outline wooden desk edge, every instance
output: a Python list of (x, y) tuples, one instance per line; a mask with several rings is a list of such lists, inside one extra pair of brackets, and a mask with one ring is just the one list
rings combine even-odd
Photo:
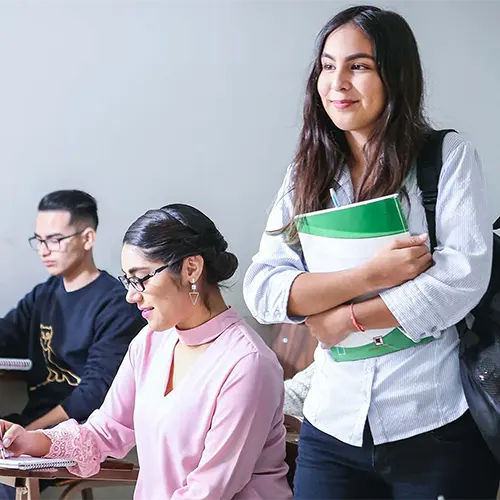
[(138, 476), (139, 468), (137, 467), (131, 470), (117, 469), (102, 469), (96, 474), (92, 476), (84, 478), (71, 473), (65, 468), (58, 468), (30, 470), (24, 470), (0, 468), (0, 477), (32, 478), (41, 479), (64, 479), (109, 481), (136, 482)]

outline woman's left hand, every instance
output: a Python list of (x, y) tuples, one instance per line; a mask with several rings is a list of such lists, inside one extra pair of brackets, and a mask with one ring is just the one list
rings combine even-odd
[(317, 338), (324, 348), (329, 348), (343, 341), (347, 336), (355, 331), (350, 315), (350, 305), (342, 305), (321, 313), (309, 316), (305, 322), (308, 327), (311, 334)]

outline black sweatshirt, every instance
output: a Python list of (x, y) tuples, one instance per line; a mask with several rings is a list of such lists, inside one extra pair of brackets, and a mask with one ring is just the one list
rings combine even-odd
[(101, 405), (132, 339), (145, 324), (136, 306), (125, 302), (126, 292), (120, 282), (102, 270), (98, 278), (81, 289), (71, 292), (65, 290), (62, 277), (52, 277), (37, 286), (18, 303), (17, 307), (0, 320), (0, 357), (27, 357), (33, 361), (33, 369), (27, 373), (28, 389), (28, 403), (22, 414), (9, 417), (22, 425), (27, 425), (60, 404), (70, 418), (82, 422), (97, 408)]

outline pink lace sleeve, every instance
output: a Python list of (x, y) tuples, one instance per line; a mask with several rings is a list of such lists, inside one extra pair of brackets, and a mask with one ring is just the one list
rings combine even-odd
[(100, 471), (101, 455), (95, 438), (92, 432), (83, 425), (79, 425), (73, 418), (58, 425), (51, 429), (46, 429), (42, 431), (51, 441), (51, 446), (49, 452), (44, 458), (65, 458), (74, 460), (77, 464), (76, 466), (68, 467), (69, 472), (82, 477), (92, 476)]

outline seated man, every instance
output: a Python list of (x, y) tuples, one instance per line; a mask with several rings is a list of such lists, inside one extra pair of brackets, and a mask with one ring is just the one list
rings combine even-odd
[(65, 190), (48, 194), (39, 203), (34, 236), (29, 239), (30, 245), (38, 254), (51, 276), (47, 281), (38, 285), (19, 302), (0, 322), (0, 357), (30, 358), (33, 363), (32, 371), (27, 372), (28, 402), (22, 413), (3, 417), (33, 430), (49, 427), (69, 418), (84, 421), (94, 409), (100, 407), (131, 341), (145, 323), (136, 306), (126, 303), (124, 289), (118, 280), (96, 267), (92, 256), (98, 222), (97, 206), (93, 197), (81, 191)]

